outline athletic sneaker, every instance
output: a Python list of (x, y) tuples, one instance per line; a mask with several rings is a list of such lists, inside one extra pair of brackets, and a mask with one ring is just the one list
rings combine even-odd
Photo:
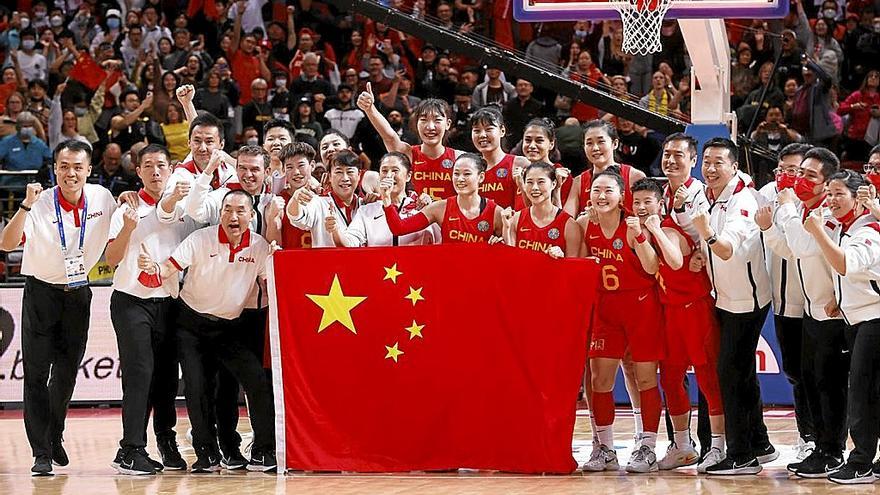
[(688, 445), (684, 448), (680, 448), (673, 442), (668, 448), (664, 458), (659, 463), (659, 470), (671, 470), (680, 467), (690, 466), (699, 463), (699, 455), (693, 445)]
[(177, 443), (175, 438), (165, 438), (157, 441), (157, 447), (165, 469), (168, 470), (184, 470), (187, 468), (187, 464), (179, 452)]
[(246, 469), (248, 465), (248, 460), (244, 458), (244, 457), (238, 449), (236, 449), (227, 455), (221, 457), (220, 463), (223, 468), (229, 470), (239, 470)]
[(816, 478), (824, 478), (831, 474), (835, 473), (843, 467), (844, 463), (842, 456), (838, 455), (837, 456), (824, 452), (817, 448), (813, 454), (803, 461), (795, 473), (798, 477), (811, 479)]
[(197, 459), (195, 463), (193, 463), (191, 470), (192, 473), (211, 473), (220, 471), (221, 469), (220, 459), (221, 457), (216, 450), (212, 451), (207, 448), (201, 448), (196, 450)]
[(116, 468), (120, 474), (136, 476), (143, 475), (155, 475), (156, 471), (146, 455), (142, 454), (142, 449), (138, 449), (129, 447), (124, 449), (122, 458)]
[(259, 450), (254, 450), (250, 460), (247, 465), (247, 471), (270, 472), (276, 470), (277, 466), (276, 457), (274, 452), (270, 450), (261, 451)]
[(755, 452), (755, 456), (759, 464), (766, 464), (774, 461), (779, 457), (779, 453), (772, 445), (768, 444), (766, 447), (761, 449), (757, 452)]
[(763, 469), (756, 458), (741, 462), (737, 462), (733, 458), (728, 457), (719, 463), (707, 468), (706, 473), (710, 475), (751, 475), (760, 473)]
[(705, 474), (708, 468), (717, 464), (725, 460), (726, 456), (726, 453), (717, 447), (712, 447), (699, 464), (696, 471), (701, 474)]
[(32, 476), (53, 476), (53, 470), (51, 457), (47, 455), (35, 457), (35, 462), (31, 470)]
[(160, 462), (150, 457), (149, 453), (147, 452), (145, 448), (142, 447), (138, 449), (139, 454), (143, 456), (152, 466), (156, 472), (162, 472), (164, 469), (164, 465)]
[(634, 450), (625, 471), (632, 473), (646, 473), (655, 472), (659, 469), (655, 452), (649, 445), (642, 445), (636, 450)]
[(873, 471), (875, 478), (880, 479), (880, 460), (876, 461), (873, 466)]
[(811, 440), (807, 441), (803, 438), (799, 436), (797, 445), (795, 448), (797, 461), (802, 461), (806, 459), (816, 448), (815, 442)]
[(53, 464), (63, 467), (69, 465), (69, 459), (67, 454), (62, 444), (64, 438), (58, 438), (52, 442), (52, 460)]
[(604, 445), (599, 445), (598, 448), (594, 449), (589, 460), (582, 467), (582, 471), (599, 472), (609, 470), (619, 470), (619, 465), (616, 453), (614, 450)]
[(828, 480), (840, 484), (872, 484), (875, 480), (871, 466), (864, 468), (857, 467), (847, 462), (841, 469), (834, 473), (828, 475)]

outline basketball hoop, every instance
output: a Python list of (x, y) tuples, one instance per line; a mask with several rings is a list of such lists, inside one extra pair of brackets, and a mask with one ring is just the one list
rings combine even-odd
[(623, 28), (623, 51), (635, 55), (646, 55), (661, 51), (660, 32), (662, 21), (671, 4), (671, 0), (624, 0), (613, 4), (621, 17)]

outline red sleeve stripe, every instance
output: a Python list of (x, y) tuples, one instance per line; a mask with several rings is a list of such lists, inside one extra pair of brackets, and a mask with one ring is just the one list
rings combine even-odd
[(184, 270), (179, 264), (173, 257), (169, 257), (169, 261), (173, 264), (178, 271), (182, 271)]

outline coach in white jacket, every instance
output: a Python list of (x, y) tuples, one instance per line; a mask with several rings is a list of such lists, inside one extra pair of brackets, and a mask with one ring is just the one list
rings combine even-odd
[(759, 384), (757, 380), (755, 353), (761, 330), (770, 306), (771, 292), (759, 230), (754, 218), (758, 205), (757, 193), (737, 174), (738, 147), (729, 139), (713, 138), (704, 145), (702, 171), (708, 188), (709, 212), (698, 213), (693, 220), (696, 230), (709, 249), (708, 260), (709, 273), (716, 293), (716, 309), (721, 327), (718, 366), (719, 381), (724, 402), (727, 439), (727, 459), (707, 469), (707, 474), (719, 475), (756, 474), (762, 470), (760, 463), (773, 461), (779, 455), (770, 443), (764, 423)]

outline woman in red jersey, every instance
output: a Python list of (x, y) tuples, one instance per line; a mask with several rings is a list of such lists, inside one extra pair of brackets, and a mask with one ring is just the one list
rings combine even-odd
[(455, 242), (486, 243), (493, 236), (502, 236), (502, 211), (493, 200), (482, 197), (479, 192), (486, 173), (486, 162), (478, 155), (471, 153), (464, 153), (458, 157), (454, 163), (452, 175), (456, 195), (447, 199), (432, 203), (414, 215), (402, 220), (396, 208), (392, 204), (388, 187), (380, 188), (386, 218), (390, 231), (395, 235), (400, 236), (419, 231), (433, 224), (441, 225), (442, 243)]
[[(551, 163), (550, 154), (556, 146), (555, 126), (548, 119), (533, 119), (526, 125), (522, 142), (522, 149), (523, 153), (530, 163)], [(556, 169), (557, 188), (553, 191), (552, 200), (553, 204), (562, 207), (571, 190), (572, 180), (570, 176), (570, 170), (557, 163), (553, 165)], [(516, 196), (517, 211), (528, 205), (528, 193)]]
[(623, 210), (632, 211), (632, 201), (631, 186), (637, 181), (646, 177), (644, 173), (628, 165), (615, 163), (614, 153), (618, 146), (618, 137), (617, 132), (611, 124), (600, 120), (593, 120), (585, 125), (584, 150), (590, 167), (581, 174), (573, 179), (571, 190), (563, 208), (571, 215), (576, 217), (589, 203), (592, 179), (599, 173), (605, 170), (615, 170), (623, 179), (624, 186), (622, 200)]
[[(451, 126), (450, 111), (448, 104), (443, 100), (432, 98), (425, 99), (418, 103), (412, 111), (409, 120), (413, 123), (420, 140), (421, 145), (410, 145), (402, 141), (399, 135), (375, 106), (370, 83), (367, 83), (366, 90), (359, 95), (357, 105), (364, 112), (371, 123), (381, 136), (388, 152), (401, 152), (410, 159), (413, 167), (411, 181), (416, 192), (420, 195), (427, 195), (434, 201), (447, 198), (454, 195), (451, 174), (453, 162), (462, 152), (444, 146), (444, 139)], [(424, 203), (429, 202), (423, 198)]]
[(537, 162), (528, 166), (524, 172), (524, 191), (532, 205), (515, 213), (509, 222), (505, 221), (505, 240), (507, 244), (524, 249), (545, 252), (555, 258), (578, 256), (582, 241), (582, 232), (580, 227), (567, 213), (551, 202), (552, 193), (558, 189), (556, 169), (548, 163)]
[(650, 472), (658, 469), (654, 448), (660, 418), (661, 402), (656, 379), (657, 363), (663, 356), (663, 333), (657, 329), (662, 317), (655, 276), (658, 268), (658, 258), (646, 235), (639, 217), (627, 217), (622, 207), (623, 178), (614, 171), (603, 171), (594, 176), (590, 192), (590, 200), (598, 221), (594, 223), (583, 217), (577, 222), (585, 232), (582, 254), (598, 258), (601, 265), (601, 281), (593, 314), (589, 355), (590, 359), (593, 410), (599, 444), (583, 468), (587, 471), (615, 470), (619, 467), (613, 444), (614, 401), (612, 395), (617, 369), (621, 360), (629, 352), (634, 363), (645, 431), (627, 466), (628, 472)]
[(514, 208), (518, 189), (521, 185), (516, 178), (516, 168), (526, 168), (530, 163), (527, 158), (508, 154), (501, 148), (501, 141), (506, 132), (501, 111), (494, 107), (483, 107), (474, 112), (470, 121), (472, 128), (472, 140), (474, 145), (488, 165), (483, 183), (480, 190), (484, 197), (494, 200), (501, 208)]

